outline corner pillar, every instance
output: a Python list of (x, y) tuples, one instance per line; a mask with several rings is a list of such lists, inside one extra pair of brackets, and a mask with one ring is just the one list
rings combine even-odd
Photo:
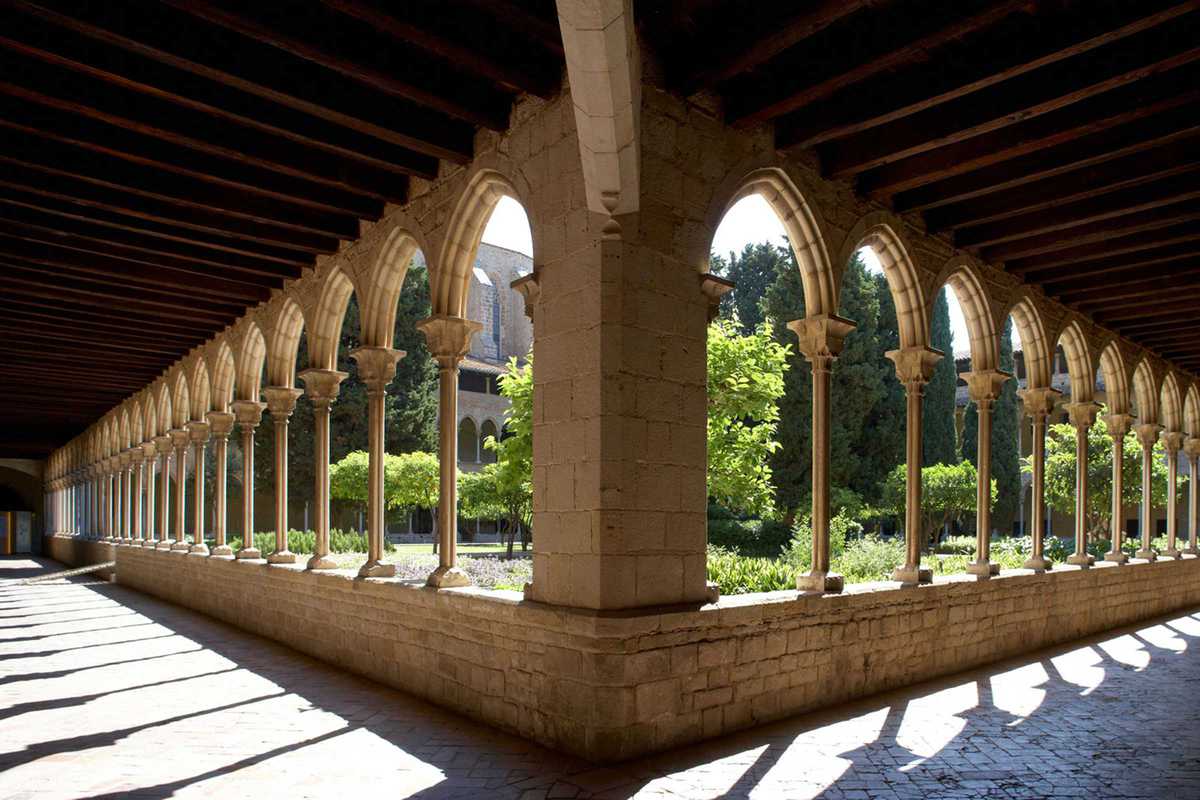
[(235, 555), (238, 560), (257, 560), (261, 558), (261, 551), (254, 546), (254, 438), (255, 430), (261, 422), (265, 404), (258, 401), (242, 400), (233, 402), (232, 407), (241, 437), (243, 468), (242, 482), (243, 498), (242, 519), (243, 538), (242, 546)]
[(1184, 447), (1184, 452), (1189, 461), (1188, 502), (1188, 524), (1189, 543), (1183, 552), (1195, 556), (1200, 556), (1200, 548), (1198, 548), (1198, 527), (1200, 527), (1200, 482), (1197, 478), (1200, 467), (1200, 438), (1190, 437), (1185, 440)]
[(386, 389), (395, 376), (397, 362), (404, 356), (404, 352), (386, 347), (364, 346), (353, 351), (350, 356), (355, 359), (360, 377), (368, 389), (368, 561), (360, 568), (359, 576), (365, 578), (381, 578), (395, 576), (395, 565), (382, 562), (385, 532), (385, 425)]
[(987, 578), (999, 573), (999, 565), (990, 562), (991, 514), (991, 450), (993, 410), (1005, 382), (1012, 378), (1010, 374), (997, 370), (981, 370), (966, 373), (962, 376), (967, 383), (970, 397), (976, 404), (978, 413), (977, 444), (977, 504), (976, 527), (977, 531), (976, 560), (967, 566), (967, 572), (978, 577)]
[(1153, 450), (1163, 426), (1152, 423), (1144, 423), (1133, 427), (1142, 448), (1142, 500), (1140, 514), (1141, 547), (1135, 554), (1136, 558), (1152, 561), (1156, 560), (1159, 554), (1152, 548), (1153, 530), (1153, 500), (1152, 496), (1153, 484)]
[(214, 460), (215, 464), (213, 488), (214, 534), (214, 545), (209, 554), (214, 557), (232, 558), (233, 552), (226, 540), (227, 520), (227, 480), (228, 458), (228, 440), (237, 419), (233, 413), (225, 411), (212, 411), (207, 416), (209, 427), (214, 446)]
[(298, 377), (305, 382), (305, 391), (309, 396), (313, 406), (314, 422), (314, 476), (315, 536), (314, 553), (305, 566), (310, 570), (333, 569), (338, 565), (329, 555), (330, 491), (329, 469), (330, 465), (330, 410), (339, 393), (340, 383), (349, 375), (333, 370), (309, 369), (301, 372)]

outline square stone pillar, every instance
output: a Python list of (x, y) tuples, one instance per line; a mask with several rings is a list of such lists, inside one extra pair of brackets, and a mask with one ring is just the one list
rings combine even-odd
[(1200, 548), (1198, 548), (1198, 527), (1200, 527), (1200, 482), (1197, 478), (1200, 467), (1200, 438), (1190, 437), (1185, 440), (1184, 450), (1189, 462), (1188, 503), (1188, 546), (1184, 549), (1184, 553), (1195, 556), (1200, 555)]

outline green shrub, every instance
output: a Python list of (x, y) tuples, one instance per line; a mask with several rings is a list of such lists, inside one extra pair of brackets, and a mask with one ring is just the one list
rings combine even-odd
[[(797, 518), (793, 526), (790, 541), (781, 558), (798, 573), (811, 569), (812, 555), (812, 534), (809, 515), (804, 515)], [(847, 515), (839, 513), (830, 520), (830, 553), (831, 561), (835, 561), (842, 556), (848, 541), (860, 538), (862, 534), (862, 526)]]
[(945, 538), (935, 546), (934, 551), (936, 553), (950, 555), (973, 555), (976, 547), (976, 540), (974, 536), (964, 535), (958, 536), (950, 536)]
[[(334, 553), (367, 553), (367, 536), (353, 531), (345, 531), (333, 528), (330, 532), (330, 551)], [(315, 532), (310, 530), (302, 531), (293, 529), (288, 531), (288, 548), (292, 553), (311, 555), (315, 549)], [(260, 532), (254, 533), (254, 545), (264, 556), (275, 550), (275, 532)], [(234, 536), (229, 541), (229, 545), (236, 551), (242, 548), (242, 537)], [(394, 552), (395, 548), (391, 543), (384, 541), (384, 552)]]
[(765, 520), (713, 519), (708, 520), (708, 543), (744, 556), (773, 558), (779, 555), (790, 539), (791, 532), (784, 523), (773, 520)]
[(905, 545), (902, 537), (884, 538), (874, 534), (869, 534), (846, 543), (844, 552), (833, 564), (834, 571), (843, 575), (846, 582), (850, 583), (889, 580), (894, 569), (905, 562)]
[(730, 595), (791, 589), (795, 589), (795, 571), (781, 560), (773, 558), (747, 557), (723, 548), (710, 545), (707, 554), (707, 567), (708, 579), (717, 584), (722, 595)]

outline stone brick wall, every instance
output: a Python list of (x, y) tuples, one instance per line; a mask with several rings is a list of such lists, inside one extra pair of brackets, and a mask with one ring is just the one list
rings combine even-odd
[[(107, 543), (69, 536), (52, 535), (44, 537), (45, 556), (71, 567), (81, 567), (115, 560), (115, 546)], [(114, 576), (113, 570), (103, 570), (95, 574), (106, 580), (112, 580)]]
[(982, 583), (960, 577), (917, 589), (895, 589), (893, 584), (855, 586), (844, 595), (810, 596), (787, 592), (732, 597), (698, 609), (603, 614), (522, 601), (518, 593), (462, 589), (437, 591), (398, 581), (361, 581), (345, 575), (307, 573), (295, 567), (243, 563), (120, 546), (116, 551), (119, 582), (197, 610), (527, 738), (599, 761), (614, 761), (691, 742), (958, 671), (1200, 603), (1200, 559), (1061, 570), (1038, 576), (1019, 570)]

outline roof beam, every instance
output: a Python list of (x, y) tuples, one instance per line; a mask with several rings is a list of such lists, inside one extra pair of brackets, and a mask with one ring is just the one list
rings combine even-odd
[(1195, 294), (1187, 294), (1184, 298), (1151, 304), (1139, 303), (1129, 308), (1110, 312), (1098, 312), (1093, 316), (1099, 324), (1106, 325), (1130, 319), (1141, 319), (1168, 316), (1181, 313), (1194, 313), (1200, 300), (1200, 293)]
[(76, 324), (102, 330), (116, 326), (118, 331), (128, 328), (168, 340), (192, 341), (196, 345), (206, 340), (203, 329), (188, 321), (178, 321), (157, 316), (129, 311), (116, 315), (61, 299), (56, 302), (33, 297), (0, 296), (0, 307), (8, 313), (17, 313), (51, 319), (66, 325)]
[(48, 300), (53, 303), (66, 301), (74, 304), (103, 308), (109, 311), (127, 311), (139, 314), (165, 317), (182, 323), (189, 322), (221, 327), (235, 322), (238, 315), (224, 312), (215, 312), (189, 304), (183, 306), (155, 301), (144, 301), (140, 295), (129, 292), (98, 292), (92, 289), (64, 288), (61, 284), (23, 277), (18, 279), (8, 274), (8, 269), (0, 272), (0, 289), (16, 297), (28, 297)]
[(1138, 252), (1184, 242), (1200, 240), (1200, 229), (1193, 225), (1182, 224), (1167, 227), (1053, 251), (1048, 253), (1011, 260), (1005, 263), (1006, 270), (1022, 278), (1038, 271), (1099, 258)]

